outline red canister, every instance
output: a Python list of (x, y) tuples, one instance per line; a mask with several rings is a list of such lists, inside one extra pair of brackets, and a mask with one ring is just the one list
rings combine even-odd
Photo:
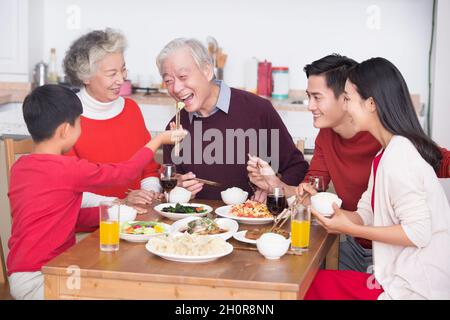
[(266, 60), (263, 62), (259, 62), (258, 65), (258, 76), (257, 91), (258, 95), (269, 97), (271, 96), (272, 90), (272, 64)]

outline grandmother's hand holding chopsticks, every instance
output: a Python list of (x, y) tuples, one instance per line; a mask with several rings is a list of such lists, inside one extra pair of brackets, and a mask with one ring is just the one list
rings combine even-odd
[(127, 197), (122, 200), (123, 203), (136, 209), (139, 214), (147, 213), (147, 209), (141, 206), (145, 206), (151, 204), (155, 201), (161, 200), (163, 196), (162, 194), (154, 191), (148, 191), (143, 189), (139, 190), (133, 190), (129, 189), (127, 193)]

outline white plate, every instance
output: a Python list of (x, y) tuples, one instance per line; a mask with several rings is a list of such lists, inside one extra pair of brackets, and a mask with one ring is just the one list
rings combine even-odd
[(154, 210), (158, 212), (161, 215), (168, 218), (169, 219), (174, 221), (183, 219), (187, 217), (202, 217), (213, 211), (213, 208), (207, 205), (196, 203), (181, 203), (181, 205), (188, 206), (196, 206), (194, 207), (203, 206), (206, 210), (206, 212), (202, 213), (191, 213), (193, 214), (185, 213), (175, 213), (163, 212), (162, 209), (170, 206), (175, 207), (176, 203), (164, 203), (158, 205), (154, 207)]
[(227, 249), (225, 252), (218, 254), (214, 255), (196, 256), (190, 256), (170, 254), (167, 254), (155, 251), (152, 249), (149, 241), (146, 245), (146, 249), (151, 253), (160, 257), (164, 259), (177, 262), (194, 263), (203, 263), (213, 261), (217, 259), (230, 254), (233, 250), (233, 246), (226, 242)]
[(249, 239), (245, 237), (247, 230), (243, 230), (243, 231), (236, 232), (233, 236), (233, 238), (239, 241), (251, 244), (255, 244), (256, 246), (256, 240)]
[[(224, 218), (218, 218), (214, 219), (218, 226), (223, 229), (228, 230), (228, 232), (208, 236), (215, 237), (219, 237), (227, 240), (232, 237), (234, 233), (236, 233), (239, 228), (238, 224), (235, 220)], [(172, 234), (183, 234), (179, 230), (187, 227), (187, 224), (193, 220), (202, 219), (201, 217), (190, 217), (180, 220), (179, 220), (172, 224)]]
[(231, 211), (232, 206), (230, 205), (228, 206), (224, 206), (220, 207), (215, 210), (216, 214), (222, 217), (236, 220), (240, 223), (245, 224), (257, 225), (266, 224), (273, 222), (274, 218), (273, 217), (269, 218), (256, 218), (238, 217), (230, 213)]
[[(167, 234), (171, 233), (172, 230), (170, 225), (164, 223), (158, 222), (158, 224), (163, 226), (165, 230), (165, 232), (164, 233), (144, 234), (129, 234), (120, 232), (120, 238), (127, 241), (132, 242), (148, 242), (148, 241), (151, 237), (163, 234)], [(131, 221), (127, 223), (134, 222), (138, 222), (136, 221)], [(119, 227), (122, 228), (122, 227), (123, 226)]]

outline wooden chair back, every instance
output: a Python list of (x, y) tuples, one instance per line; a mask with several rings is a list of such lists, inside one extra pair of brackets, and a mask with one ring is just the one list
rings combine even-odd
[(14, 140), (10, 138), (4, 139), (5, 147), (6, 162), (7, 170), (7, 176), (8, 184), (9, 186), (11, 168), (13, 164), (16, 160), (16, 156), (19, 155), (27, 154), (31, 152), (33, 148), (33, 142), (31, 138), (29, 138), (22, 140)]

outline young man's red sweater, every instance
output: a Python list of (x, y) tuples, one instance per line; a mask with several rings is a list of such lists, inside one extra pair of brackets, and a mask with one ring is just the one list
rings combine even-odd
[(99, 188), (131, 182), (153, 158), (153, 152), (147, 148), (143, 148), (128, 161), (116, 164), (96, 164), (74, 157), (46, 154), (34, 154), (23, 156), (16, 161), (11, 170), (10, 190), (8, 195), (10, 200), (12, 217), (12, 233), (8, 244), (10, 251), (7, 259), (8, 275), (17, 272), (31, 272), (38, 271), (50, 260), (64, 251), (75, 243), (75, 225), (89, 227), (98, 226), (99, 220), (98, 207), (84, 209), (80, 209), (83, 191), (96, 192)]

